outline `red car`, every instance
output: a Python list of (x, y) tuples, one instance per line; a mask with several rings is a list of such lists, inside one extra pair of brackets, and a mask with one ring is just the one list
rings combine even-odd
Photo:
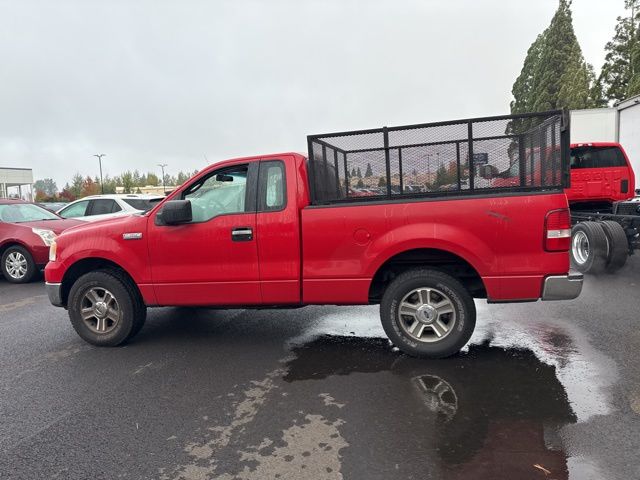
[(19, 200), (0, 199), (0, 242), (1, 270), (7, 281), (14, 283), (27, 283), (44, 267), (48, 260), (49, 247), (56, 236), (69, 227), (82, 224), (80, 221), (63, 219), (57, 215), (35, 204)]

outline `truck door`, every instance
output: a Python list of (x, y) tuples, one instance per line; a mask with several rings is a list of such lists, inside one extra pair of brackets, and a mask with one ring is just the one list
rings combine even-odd
[(255, 205), (258, 162), (222, 167), (196, 181), (185, 190), (178, 199), (190, 200), (193, 214), (193, 222), (179, 225), (163, 225), (155, 212), (149, 220), (148, 240), (152, 277), (158, 303), (162, 305), (227, 305), (258, 304), (262, 302), (259, 283), (258, 252), (256, 241), (256, 212)]
[(295, 168), (295, 157), (284, 155), (279, 159), (263, 159), (260, 163), (258, 186), (257, 217), (257, 239), (260, 275), (263, 303), (272, 305), (293, 304), (300, 302), (300, 263), (301, 259), (299, 214), (297, 200), (297, 180)]

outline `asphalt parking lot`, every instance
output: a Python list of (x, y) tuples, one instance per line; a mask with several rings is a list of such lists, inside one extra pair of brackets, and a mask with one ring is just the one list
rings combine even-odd
[(42, 283), (15, 285), (0, 283), (0, 479), (62, 478), (67, 479), (264, 479), (268, 478), (359, 479), (419, 478), (448, 479), (640, 479), (637, 453), (640, 449), (640, 259), (634, 258), (618, 276), (588, 277), (582, 296), (574, 302), (490, 305), (480, 300), (477, 330), (465, 353), (443, 361), (414, 360), (398, 353), (383, 337), (376, 307), (312, 307), (287, 311), (153, 309), (143, 331), (125, 348), (103, 349), (84, 344), (71, 328), (64, 310), (50, 307)]

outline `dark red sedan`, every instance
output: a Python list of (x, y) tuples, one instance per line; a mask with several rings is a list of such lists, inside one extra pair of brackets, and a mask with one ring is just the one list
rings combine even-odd
[(27, 283), (44, 267), (48, 260), (49, 247), (54, 238), (64, 230), (73, 226), (83, 224), (79, 221), (70, 219), (63, 219), (56, 214), (34, 204), (20, 200), (0, 199), (0, 251), (1, 263), (0, 267), (5, 278), (11, 283)]

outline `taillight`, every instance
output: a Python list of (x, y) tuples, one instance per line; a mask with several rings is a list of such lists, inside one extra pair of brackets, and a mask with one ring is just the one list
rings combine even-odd
[(544, 248), (548, 251), (568, 251), (571, 244), (571, 219), (569, 209), (562, 209), (548, 212), (545, 219), (544, 240)]

